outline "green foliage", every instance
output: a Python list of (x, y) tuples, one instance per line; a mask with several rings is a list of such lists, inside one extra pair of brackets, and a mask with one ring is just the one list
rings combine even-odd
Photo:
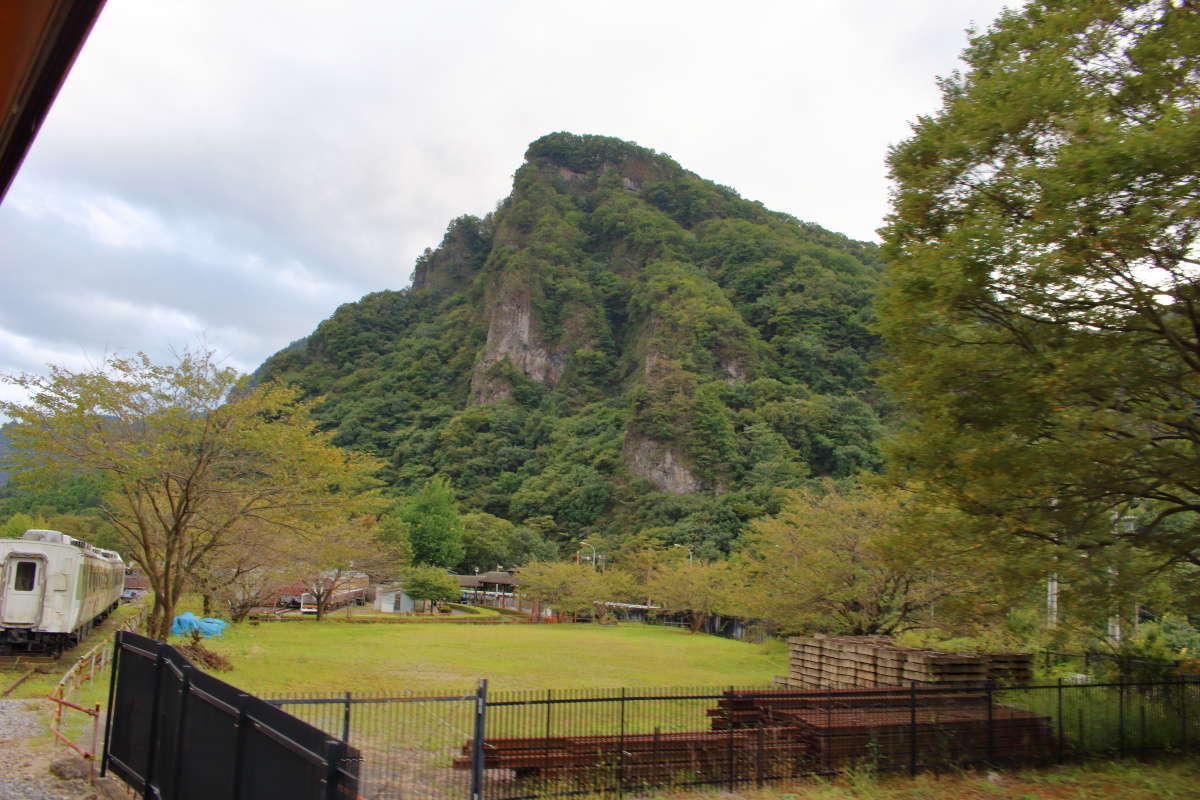
[(742, 594), (745, 611), (752, 615), (769, 618), (787, 632), (802, 633), (821, 632), (856, 635), (892, 634), (929, 624), (935, 604), (944, 612), (977, 590), (971, 568), (954, 558), (955, 549), (948, 540), (928, 537), (917, 541), (901, 532), (902, 504), (899, 494), (863, 486), (844, 493), (827, 481), (819, 491), (792, 492), (777, 515), (755, 520), (737, 559), (745, 589)]
[[(1001, 17), (987, 33), (974, 37), (965, 55), (970, 71), (943, 82), (944, 106), (890, 155), (892, 173), (898, 184), (894, 213), (884, 235), (893, 264), (880, 322), (896, 360), (888, 381), (902, 399), (912, 425), (893, 445), (897, 464), (910, 478), (924, 482), (934, 500), (960, 508), (977, 530), (1090, 550), (1127, 538), (1169, 560), (1200, 561), (1200, 518), (1197, 514), (1198, 368), (1196, 239), (1199, 120), (1200, 83), (1193, 66), (1200, 57), (1200, 18), (1191, 6), (1153, 2), (1083, 4), (1036, 3)], [(1133, 527), (1113, 526), (1113, 515), (1137, 517)]]
[(444, 570), (433, 566), (409, 568), (402, 576), (403, 592), (415, 600), (434, 602), (442, 602), (457, 599), (461, 591), (455, 578)]
[(457, 569), (459, 573), (483, 572), (520, 566), (529, 561), (552, 559), (556, 554), (556, 547), (528, 526), (517, 526), (505, 519), (483, 512), (462, 514), (464, 556)]
[(250, 389), (236, 371), (218, 365), (212, 353), (183, 353), (175, 363), (156, 364), (143, 354), (130, 358), (112, 357), (104, 364), (79, 373), (52, 366), (47, 376), (3, 376), (30, 400), (0, 403), (0, 412), (11, 419), (12, 463), (35, 485), (47, 485), (65, 473), (102, 476), (104, 519), (118, 531), (124, 550), (144, 569), (155, 595), (149, 626), (151, 635), (165, 638), (185, 581), (205, 568), (249, 526), (267, 528), (282, 537), (345, 520), (359, 510), (371, 511), (378, 462), (366, 455), (334, 448), (327, 437), (314, 431), (308, 403), (300, 402), (295, 390), (268, 383)]
[[(407, 526), (408, 538), (414, 564), (447, 567), (452, 567), (460, 563), (464, 557), (463, 526), (453, 488), (444, 476), (436, 476), (425, 483), (423, 487), (410, 497), (404, 499), (385, 515), (391, 517)], [(390, 530), (394, 530), (398, 527), (395, 522), (389, 522)]]
[(564, 132), (559, 132), (546, 135), (531, 143), (526, 153), (526, 159), (545, 159), (578, 172), (585, 172), (595, 170), (607, 164), (619, 165), (628, 158), (654, 159), (664, 163), (667, 159), (635, 144), (612, 137), (589, 135), (577, 135)]
[(9, 517), (2, 523), (0, 523), (0, 538), (20, 538), (26, 530), (41, 528), (43, 527), (40, 521), (29, 515), (21, 512), (18, 512)]

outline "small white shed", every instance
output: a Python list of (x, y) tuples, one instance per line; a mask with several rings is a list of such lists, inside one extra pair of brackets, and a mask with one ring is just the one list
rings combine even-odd
[(374, 610), (381, 612), (396, 613), (412, 613), (416, 607), (413, 599), (404, 593), (402, 587), (396, 586), (387, 587), (381, 586), (377, 589)]

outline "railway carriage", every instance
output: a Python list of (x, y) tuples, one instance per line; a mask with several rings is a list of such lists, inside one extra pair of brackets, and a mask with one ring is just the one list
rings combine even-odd
[(0, 539), (0, 654), (29, 653), (47, 653), (57, 656), (84, 637), (117, 606), (124, 586), (125, 563), (117, 553), (96, 547), (57, 531), (28, 529), (21, 539)]

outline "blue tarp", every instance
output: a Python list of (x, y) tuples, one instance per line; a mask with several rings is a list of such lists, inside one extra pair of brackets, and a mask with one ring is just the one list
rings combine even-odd
[(175, 617), (172, 624), (171, 631), (172, 635), (180, 636), (188, 634), (194, 630), (198, 631), (202, 637), (207, 638), (215, 636), (221, 636), (225, 627), (228, 623), (224, 620), (213, 618), (198, 618), (193, 612), (186, 612)]

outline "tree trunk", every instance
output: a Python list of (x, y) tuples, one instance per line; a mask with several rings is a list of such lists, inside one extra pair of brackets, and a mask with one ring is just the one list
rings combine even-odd
[(202, 595), (202, 616), (207, 618), (212, 616), (212, 595), (208, 592), (204, 592)]

